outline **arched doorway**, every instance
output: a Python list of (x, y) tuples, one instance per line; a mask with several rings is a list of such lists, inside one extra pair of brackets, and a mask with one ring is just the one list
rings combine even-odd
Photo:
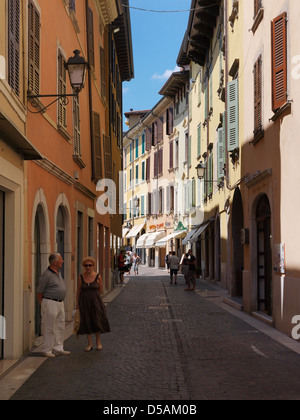
[(272, 259), (271, 236), (271, 210), (269, 201), (267, 195), (264, 194), (260, 199), (257, 205), (256, 212), (257, 238), (257, 296), (258, 310), (266, 312), (271, 317), (273, 312), (272, 297)]
[[(34, 235), (34, 242), (35, 246), (34, 261), (35, 283), (35, 291), (37, 288), (40, 276), (42, 271), (41, 266), (41, 228), (39, 219), (39, 215), (38, 213), (39, 209), (38, 208), (35, 216)], [(41, 336), (41, 306), (36, 298), (35, 301), (35, 337)]]
[(243, 296), (243, 273), (244, 259), (243, 246), (241, 243), (241, 230), (243, 229), (244, 225), (243, 206), (241, 193), (239, 188), (236, 188), (234, 195), (232, 207), (232, 233), (233, 255), (233, 264), (232, 281), (231, 296)]

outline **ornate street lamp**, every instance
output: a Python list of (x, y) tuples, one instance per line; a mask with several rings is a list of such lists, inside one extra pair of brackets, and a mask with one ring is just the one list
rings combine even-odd
[[(84, 58), (80, 56), (80, 50), (73, 50), (74, 56), (69, 58), (67, 62), (65, 63), (65, 67), (68, 72), (71, 86), (74, 92), (75, 93), (69, 94), (58, 94), (36, 95), (28, 95), (27, 98), (30, 102), (32, 106), (36, 108), (41, 107), (37, 113), (43, 112), (50, 106), (54, 103), (61, 99), (64, 101), (66, 106), (68, 102), (68, 97), (77, 97), (79, 93), (83, 88), (85, 83), (86, 73), (88, 65)], [(40, 105), (39, 98), (55, 98), (51, 103), (44, 107)]]

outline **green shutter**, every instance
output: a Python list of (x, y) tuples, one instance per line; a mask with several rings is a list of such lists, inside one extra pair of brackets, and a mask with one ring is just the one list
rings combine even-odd
[(210, 195), (212, 194), (213, 190), (213, 181), (212, 183), (213, 177), (213, 154), (211, 153), (208, 159), (208, 187), (207, 194)]
[(197, 128), (197, 156), (198, 158), (201, 154), (201, 124), (199, 124)]
[(141, 196), (141, 216), (145, 216), (145, 196), (143, 196), (145, 195)]
[(218, 180), (224, 177), (224, 172), (223, 170), (225, 162), (225, 157), (224, 150), (225, 146), (224, 139), (224, 129), (223, 127), (218, 129), (218, 160), (217, 158), (218, 163), (217, 172), (217, 176)]
[(228, 106), (227, 110), (228, 116), (227, 124), (228, 130), (228, 150), (229, 152), (239, 147), (239, 118), (238, 85), (238, 78), (228, 83)]

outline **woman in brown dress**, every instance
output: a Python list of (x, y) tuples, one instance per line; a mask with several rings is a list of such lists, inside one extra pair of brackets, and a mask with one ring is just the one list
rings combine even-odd
[(103, 292), (103, 285), (101, 275), (94, 271), (96, 261), (91, 257), (87, 257), (83, 260), (82, 265), (85, 271), (80, 276), (78, 280), (77, 299), (77, 309), (79, 309), (80, 315), (80, 325), (77, 334), (82, 335), (87, 334), (88, 346), (84, 350), (88, 352), (93, 349), (92, 340), (92, 334), (96, 334), (96, 349), (101, 352), (102, 346), (99, 335), (110, 331), (110, 326), (106, 314), (106, 309), (103, 301), (101, 295)]

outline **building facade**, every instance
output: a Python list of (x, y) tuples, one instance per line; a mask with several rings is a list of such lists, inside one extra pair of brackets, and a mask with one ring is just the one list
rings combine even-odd
[[(133, 78), (133, 67), (129, 11), (118, 1), (78, 0), (49, 2), (44, 0), (12, 1), (1, 2), (1, 17), (4, 21), (1, 29), (9, 42), (1, 44), (1, 53), (7, 60), (7, 80), (0, 80), (1, 91), (5, 91), (5, 100), (1, 102), (1, 114), (8, 115), (11, 122), (3, 125), (3, 133), (7, 132), (11, 138), (4, 139), (11, 149), (8, 159), (1, 151), (1, 158), (7, 161), (0, 168), (0, 177), (7, 177), (3, 170), (8, 164), (20, 167), (10, 171), (14, 177), (19, 173), (18, 201), (14, 201), (15, 210), (1, 212), (1, 219), (19, 213), (18, 246), (22, 252), (14, 246), (14, 268), (19, 270), (17, 277), (19, 284), (12, 287), (4, 287), (13, 276), (1, 258), (1, 300), (4, 304), (1, 310), (7, 321), (6, 331), (12, 331), (7, 339), (1, 342), (3, 349), (1, 356), (5, 358), (18, 357), (40, 340), (41, 334), (40, 308), (36, 298), (36, 289), (39, 277), (48, 264), (48, 257), (51, 252), (60, 252), (64, 260), (63, 274), (67, 287), (67, 294), (65, 302), (66, 320), (70, 320), (74, 311), (78, 276), (82, 271), (81, 260), (89, 254), (97, 260), (97, 269), (102, 275), (105, 292), (113, 287), (113, 258), (121, 241), (122, 220), (117, 216), (103, 209), (102, 203), (108, 202), (104, 196), (103, 179), (118, 180), (117, 173), (122, 168), (122, 145), (121, 138), (122, 116), (122, 82)], [(88, 64), (85, 85), (78, 95), (74, 95), (69, 81), (65, 64), (77, 49)], [(5, 242), (10, 229), (6, 229), (1, 235), (1, 254), (8, 255), (8, 250), (13, 245)], [(6, 196), (6, 187), (1, 188), (1, 209), (9, 205), (9, 200)], [(14, 114), (8, 102), (16, 103)], [(57, 99), (55, 95), (73, 95)], [(109, 200), (108, 210), (114, 206)], [(8, 92), (13, 99), (8, 100)], [(14, 136), (13, 129), (19, 134)]]

